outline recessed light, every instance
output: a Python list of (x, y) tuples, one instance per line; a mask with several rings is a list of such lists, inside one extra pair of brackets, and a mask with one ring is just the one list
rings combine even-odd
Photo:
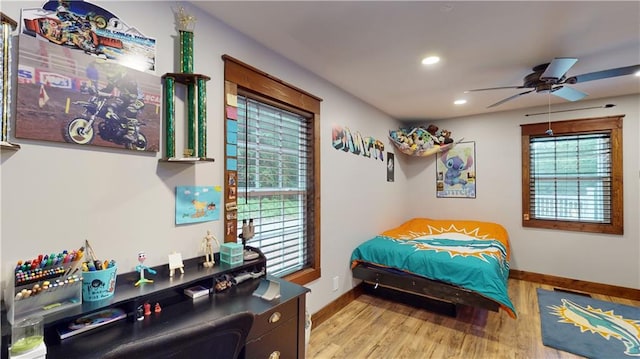
[(441, 59), (437, 56), (430, 56), (425, 58), (420, 62), (424, 65), (430, 65), (438, 63), (440, 60)]
[(454, 6), (450, 4), (446, 4), (440, 7), (440, 11), (443, 13), (447, 13), (452, 11), (454, 8)]
[(461, 99), (457, 100), (455, 100), (454, 103), (456, 105), (462, 105), (467, 103), (467, 100)]

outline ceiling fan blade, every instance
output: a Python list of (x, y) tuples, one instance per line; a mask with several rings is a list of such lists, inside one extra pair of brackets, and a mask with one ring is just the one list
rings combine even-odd
[(630, 66), (605, 70), (574, 76), (566, 80), (565, 83), (571, 83), (569, 84), (579, 83), (607, 78), (629, 75), (633, 74), (640, 71), (640, 65), (634, 65)]
[(506, 89), (518, 89), (529, 88), (531, 87), (521, 86), (507, 86), (503, 87), (499, 87), (485, 88), (479, 89), (465, 90), (464, 93), (476, 92), (481, 91), (493, 90)]
[(554, 95), (564, 99), (568, 101), (577, 101), (582, 99), (587, 96), (587, 94), (578, 90), (565, 86), (558, 86), (553, 89), (551, 93)]
[(567, 72), (579, 59), (574, 58), (554, 58), (544, 71), (540, 76), (540, 80), (555, 79), (560, 80)]
[(497, 106), (514, 99), (526, 94), (533, 92), (535, 89), (527, 91), (526, 91), (509, 97), (502, 100), (487, 107), (488, 108), (496, 107)]

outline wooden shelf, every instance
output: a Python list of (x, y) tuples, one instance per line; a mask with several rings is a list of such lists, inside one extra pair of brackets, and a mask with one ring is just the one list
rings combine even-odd
[(190, 164), (202, 162), (213, 162), (216, 160), (212, 158), (201, 158), (189, 157), (177, 158), (173, 157), (171, 158), (162, 158), (159, 160), (160, 162), (177, 163)]
[(0, 142), (0, 147), (3, 149), (13, 150), (16, 151), (20, 149), (21, 148), (20, 145), (7, 142)]
[(0, 12), (0, 19), (3, 24), (5, 24), (5, 23), (10, 25), (12, 29), (15, 29), (17, 26), (17, 22), (9, 17), (3, 13)]
[(208, 82), (211, 78), (208, 76), (200, 74), (186, 73), (167, 73), (162, 76), (162, 80), (168, 77), (174, 78), (178, 82), (187, 85), (196, 83), (198, 79), (203, 79)]

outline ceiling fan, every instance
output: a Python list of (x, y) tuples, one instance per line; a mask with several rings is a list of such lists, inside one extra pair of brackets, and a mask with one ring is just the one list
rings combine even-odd
[(550, 63), (543, 64), (533, 67), (533, 72), (524, 77), (522, 86), (512, 86), (477, 89), (465, 91), (465, 93), (471, 92), (512, 88), (519, 89), (530, 89), (530, 90), (508, 97), (489, 106), (486, 108), (492, 108), (519, 97), (534, 92), (542, 93), (549, 92), (554, 95), (569, 101), (577, 101), (588, 95), (576, 89), (566, 86), (567, 85), (602, 79), (633, 74), (640, 71), (640, 65), (635, 65), (593, 72), (580, 75), (567, 77), (565, 73), (579, 60), (575, 58), (558, 57), (553, 59)]

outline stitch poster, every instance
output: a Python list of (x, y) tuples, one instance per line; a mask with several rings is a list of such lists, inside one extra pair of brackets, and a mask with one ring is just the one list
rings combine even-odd
[(452, 148), (437, 154), (436, 169), (436, 192), (437, 198), (476, 198), (475, 142), (461, 142)]

